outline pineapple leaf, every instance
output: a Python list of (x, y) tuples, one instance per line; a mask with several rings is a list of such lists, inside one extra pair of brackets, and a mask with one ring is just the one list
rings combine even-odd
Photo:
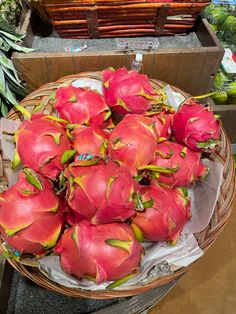
[(3, 117), (7, 116), (9, 109), (8, 111), (8, 106), (7, 105), (4, 101), (0, 99), (0, 103), (1, 113)]
[(11, 48), (15, 50), (20, 52), (24, 52), (26, 53), (34, 51), (34, 49), (25, 47), (23, 46), (21, 46), (17, 44), (13, 41), (5, 37), (4, 39), (7, 44), (10, 45)]
[(2, 30), (0, 30), (0, 34), (2, 34), (4, 38), (5, 37), (6, 37), (14, 41), (22, 41), (22, 40), (25, 36), (26, 35), (21, 35), (17, 33), (14, 35), (9, 33)]

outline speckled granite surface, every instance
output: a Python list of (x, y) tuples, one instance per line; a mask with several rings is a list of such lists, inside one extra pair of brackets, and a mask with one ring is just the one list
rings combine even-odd
[[(103, 51), (105, 50), (112, 51), (116, 50), (117, 44), (116, 45), (117, 39), (113, 38), (105, 39), (68, 39), (60, 38), (54, 33), (49, 37), (43, 37), (35, 36), (32, 46), (36, 52), (64, 52), (65, 48), (72, 47), (76, 48), (81, 46), (88, 45), (84, 52), (89, 51)], [(182, 36), (178, 35), (174, 36), (165, 36), (156, 38), (154, 37), (139, 37), (139, 40), (142, 41), (149, 42), (154, 40), (158, 40), (159, 44), (158, 49), (167, 48), (194, 48), (201, 47), (201, 43), (197, 37), (196, 33), (192, 32), (187, 35)], [(128, 38), (127, 37), (127, 41), (131, 42), (137, 40), (134, 38)], [(126, 39), (122, 38), (122, 41)]]
[(100, 310), (110, 305), (121, 302), (126, 299), (124, 298), (106, 300), (78, 299), (70, 297), (65, 296), (61, 294), (42, 288), (23, 276), (16, 272), (14, 272), (11, 292), (8, 304), (8, 309), (7, 314), (55, 314), (78, 314), (91, 313), (95, 311)]

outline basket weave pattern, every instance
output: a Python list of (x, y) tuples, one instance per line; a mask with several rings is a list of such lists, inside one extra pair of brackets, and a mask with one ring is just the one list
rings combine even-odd
[[(193, 27), (196, 17), (209, 2), (208, 0), (181, 0), (177, 1), (167, 0), (117, 0), (113, 1), (109, 0), (70, 0), (66, 1), (58, 0), (39, 0), (38, 4), (41, 6), (42, 10), (60, 35), (67, 38), (104, 38), (109, 37), (154, 36), (166, 34), (170, 34), (186, 33)], [(35, 0), (30, 1), (34, 3)]]
[[(209, 156), (210, 160), (215, 160), (219, 162), (223, 165), (223, 178), (220, 193), (215, 210), (210, 222), (206, 229), (195, 235), (199, 245), (203, 251), (206, 251), (215, 240), (217, 236), (225, 225), (230, 216), (235, 190), (235, 180), (234, 163), (231, 152), (231, 146), (229, 141), (223, 128), (221, 128), (221, 138), (222, 144), (218, 150)], [(15, 260), (8, 259), (9, 263), (18, 271), (43, 287), (53, 290), (72, 297), (98, 298), (103, 299), (136, 295), (147, 291), (151, 289), (165, 284), (177, 278), (188, 270), (189, 267), (182, 268), (170, 275), (157, 279), (150, 283), (144, 286), (136, 286), (129, 290), (111, 291), (107, 290), (97, 291), (88, 291), (80, 289), (68, 288), (51, 281), (39, 271), (38, 267), (26, 266)], [(101, 80), (101, 72), (86, 72), (65, 77), (55, 82), (44, 85), (26, 97), (20, 104), (31, 112), (40, 105), (41, 111), (47, 113), (53, 113), (53, 101), (51, 98), (52, 93), (62, 84), (66, 83), (70, 83), (79, 78), (91, 78)], [(6, 172), (10, 165), (10, 161), (3, 156), (1, 150), (0, 159), (0, 185), (4, 187), (8, 184)], [(13, 109), (9, 114), (8, 118), (10, 119), (23, 121), (22, 114)], [(160, 87), (164, 84), (157, 80), (151, 79), (151, 83), (155, 88)], [(190, 96), (177, 88), (172, 87), (175, 91), (180, 93), (187, 98)]]

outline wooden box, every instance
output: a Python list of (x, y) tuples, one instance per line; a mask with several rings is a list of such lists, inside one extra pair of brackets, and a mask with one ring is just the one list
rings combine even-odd
[[(199, 19), (195, 25), (195, 33), (203, 46), (195, 49), (190, 48), (172, 49), (158, 49), (147, 52), (143, 52), (143, 63), (141, 71), (150, 77), (162, 80), (176, 86), (193, 95), (199, 95), (209, 92), (212, 86), (213, 78), (218, 69), (223, 56), (224, 51), (215, 35), (211, 30), (209, 25), (206, 20)], [(108, 67), (118, 68), (124, 66), (131, 69), (131, 64), (135, 57), (135, 53), (127, 53), (103, 50), (91, 52), (85, 52), (73, 53), (62, 52), (54, 53), (33, 52), (28, 54), (20, 53), (13, 53), (13, 59), (14, 65), (21, 75), (29, 91), (33, 91), (40, 86), (48, 82), (54, 81), (63, 76), (77, 73), (83, 71), (95, 71), (104, 69)], [(24, 42), (25, 46), (31, 47), (34, 37), (32, 26), (31, 10), (28, 10), (20, 27), (22, 32), (27, 32)]]
[(216, 114), (220, 115), (220, 118), (223, 124), (224, 128), (231, 143), (235, 143), (236, 145), (236, 106), (235, 104), (233, 105), (212, 105), (215, 114)]
[[(192, 29), (197, 16), (209, 3), (209, 0), (180, 0), (176, 1), (162, 0), (114, 0), (67, 0), (66, 2), (62, 0), (37, 0), (37, 4), (41, 6), (41, 10), (60, 35), (66, 38), (97, 38), (116, 37), (120, 36), (124, 37), (157, 35), (164, 34), (176, 34), (188, 32)], [(32, 4), (36, 0), (31, 0)]]

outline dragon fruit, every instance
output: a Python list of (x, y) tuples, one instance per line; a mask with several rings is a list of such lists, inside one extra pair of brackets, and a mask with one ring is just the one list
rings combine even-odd
[(56, 102), (54, 106), (58, 112), (61, 118), (68, 120), (71, 124), (83, 124), (87, 126), (92, 126), (101, 128), (105, 128), (110, 122), (110, 117), (111, 113), (102, 95), (95, 91), (88, 89), (76, 87), (70, 85), (66, 87), (60, 87), (56, 92)]
[(178, 188), (171, 189), (167, 187), (162, 187), (154, 182), (149, 186), (141, 186), (139, 191), (141, 199), (146, 208), (141, 212), (137, 212), (136, 216), (131, 221), (140, 228), (143, 234), (145, 240), (152, 241), (169, 241), (174, 245), (178, 239), (179, 235), (190, 216), (190, 199), (184, 195), (184, 189)]
[(106, 132), (98, 128), (91, 127), (87, 127), (82, 125), (75, 127), (72, 132), (73, 140), (73, 147), (77, 152), (79, 154), (91, 154), (95, 156), (105, 156), (107, 151), (107, 147), (109, 134)]
[(185, 146), (174, 142), (165, 141), (156, 145), (156, 156), (150, 165), (144, 166), (143, 169), (147, 169), (156, 178), (158, 182), (163, 183), (171, 187), (184, 186), (188, 186), (192, 184), (198, 180), (205, 178), (208, 172), (208, 168), (202, 163), (201, 158), (201, 154), (197, 152), (194, 152)]
[(157, 114), (147, 115), (150, 118), (155, 122), (155, 126), (159, 131), (159, 137), (160, 135), (159, 141), (166, 139), (170, 139), (172, 132), (172, 123), (174, 114), (169, 112), (163, 111)]
[(8, 244), (21, 253), (26, 253), (38, 255), (44, 254), (55, 245), (60, 234), (64, 223), (64, 220), (62, 212), (59, 208), (59, 200), (54, 191), (50, 182), (44, 178), (38, 176), (29, 169), (25, 169), (20, 172), (18, 182), (0, 195), (0, 232)]
[(212, 112), (209, 108), (202, 105), (193, 101), (189, 101), (188, 103), (183, 104), (180, 108), (175, 114), (173, 120), (173, 130), (174, 136), (177, 142), (181, 143), (187, 146), (194, 151), (214, 151), (215, 147), (219, 143), (220, 133), (219, 121), (214, 116)]
[(122, 167), (111, 161), (105, 162), (95, 157), (94, 159), (77, 161), (68, 166), (64, 174), (68, 180), (67, 199), (70, 206), (74, 212), (73, 216), (78, 218), (78, 221), (85, 219), (90, 221), (94, 224), (106, 223), (114, 221), (123, 221), (135, 214), (134, 203), (132, 197), (135, 190), (135, 182), (130, 173), (126, 167)]
[(165, 97), (164, 92), (154, 90), (149, 81), (146, 75), (142, 75), (135, 71), (129, 71), (125, 68), (121, 68), (115, 71), (115, 70), (110, 69), (103, 71), (103, 79), (104, 85), (103, 89), (105, 100), (112, 110), (121, 114), (133, 113), (140, 114), (144, 113), (154, 107), (162, 104)]
[(127, 224), (123, 223), (112, 223), (101, 225), (92, 225), (87, 221), (83, 221), (78, 224), (68, 229), (67, 229), (54, 249), (56, 253), (60, 255), (60, 262), (63, 269), (66, 273), (73, 275), (80, 279), (85, 278), (92, 280), (99, 284), (103, 282), (117, 280), (137, 272), (140, 263), (142, 251), (142, 247), (135, 237), (131, 227)]
[(122, 164), (127, 166), (132, 174), (132, 175), (136, 175), (139, 168), (150, 163), (154, 159), (155, 155), (155, 150), (159, 131), (155, 129), (155, 124), (152, 119), (145, 117), (141, 115), (133, 114), (127, 114), (122, 120), (113, 130), (110, 136), (108, 144), (108, 153), (111, 158)]
[(34, 114), (31, 120), (28, 120), (22, 123), (15, 135), (16, 143), (16, 152), (13, 164), (14, 168), (21, 161), (23, 165), (53, 180), (55, 180), (58, 176), (60, 171), (65, 169), (67, 158), (71, 152), (71, 145), (69, 140), (67, 137), (66, 132), (64, 127), (54, 120), (54, 117), (41, 114)]

